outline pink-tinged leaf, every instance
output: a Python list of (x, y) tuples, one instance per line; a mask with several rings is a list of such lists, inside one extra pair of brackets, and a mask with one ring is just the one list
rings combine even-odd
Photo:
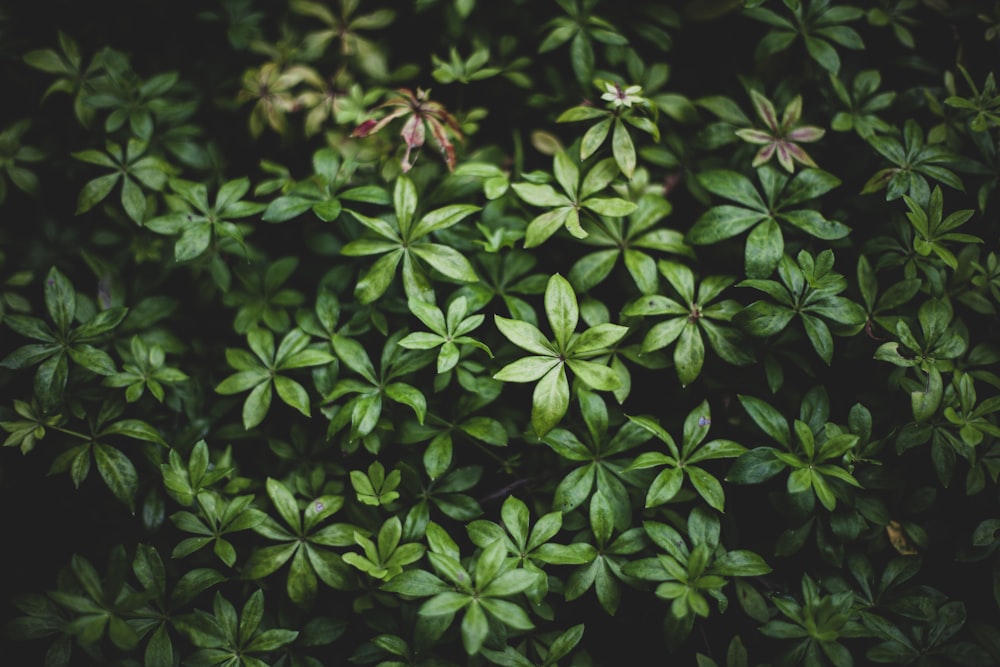
[(425, 127), (422, 120), (419, 116), (413, 115), (404, 125), (401, 135), (406, 143), (406, 149), (401, 162), (403, 172), (406, 173), (412, 168), (413, 164), (410, 159), (412, 149), (421, 147), (425, 140)]
[(362, 123), (354, 129), (350, 136), (353, 138), (360, 137), (365, 137), (369, 136), (376, 125), (376, 122), (373, 118)]
[(758, 115), (771, 130), (777, 132), (779, 128), (776, 111), (772, 103), (763, 95), (755, 90), (751, 90), (751, 97), (756, 111)]
[(453, 173), (456, 166), (456, 159), (454, 147), (447, 135), (446, 129), (437, 120), (429, 119), (428, 124), (430, 125), (435, 142), (441, 151), (444, 159), (449, 169), (449, 172)]
[[(393, 120), (407, 113), (408, 109), (402, 108), (397, 109), (378, 121), (366, 121), (360, 125), (352, 133), (351, 137), (365, 137), (377, 133)], [(370, 126), (369, 123), (375, 123)]]
[(797, 95), (785, 108), (783, 113), (781, 125), (783, 132), (786, 132), (798, 122), (801, 116), (802, 108), (802, 100), (801, 95)]
[(442, 107), (439, 113), (434, 114), (434, 117), (439, 120), (444, 122), (456, 135), (461, 140), (463, 137), (460, 124), (456, 118)]
[(756, 155), (752, 163), (752, 167), (757, 167), (767, 163), (775, 152), (776, 144), (772, 142), (772, 143), (760, 149)]
[(388, 99), (375, 109), (393, 106), (398, 107), (403, 107), (409, 110), (416, 108), (419, 104), (419, 100), (414, 95), (411, 90), (404, 88), (400, 88), (395, 91), (401, 96)]
[(401, 167), (404, 174), (410, 171), (414, 165), (414, 163), (410, 161), (410, 156), (412, 148), (407, 145), (404, 155), (401, 160)]
[(401, 134), (408, 148), (417, 148), (422, 146), (425, 141), (425, 127), (422, 119), (418, 114), (410, 117), (404, 125)]
[(402, 161), (403, 172), (409, 171), (413, 165), (411, 158), (414, 149), (418, 149), (424, 145), (428, 126), (436, 145), (441, 151), (450, 171), (454, 171), (456, 164), (455, 151), (449, 134), (462, 138), (461, 126), (455, 117), (442, 105), (429, 99), (429, 92), (418, 88), (415, 92), (406, 88), (396, 89), (397, 96), (387, 100), (375, 108), (377, 114), (379, 109), (392, 109), (387, 115), (379, 120), (369, 120), (362, 123), (352, 132), (351, 137), (366, 137), (376, 133), (396, 118), (407, 117), (400, 134), (407, 145)]
[(749, 143), (761, 145), (771, 144), (775, 140), (773, 136), (765, 131), (752, 129), (741, 129), (734, 132), (740, 138)]
[(794, 160), (806, 166), (817, 168), (817, 164), (813, 160), (802, 148), (795, 144), (789, 143), (784, 145), (786, 146), (789, 154)]
[(890, 181), (894, 178), (899, 169), (895, 168), (887, 168), (879, 171), (870, 178), (862, 189), (861, 194), (869, 194), (885, 188)]
[(776, 144), (776, 150), (778, 162), (787, 172), (794, 172), (794, 164), (789, 149), (792, 145), (784, 142), (780, 142)]
[(822, 138), (825, 134), (826, 130), (813, 126), (804, 126), (796, 129), (787, 134), (787, 139), (798, 142), (815, 142)]

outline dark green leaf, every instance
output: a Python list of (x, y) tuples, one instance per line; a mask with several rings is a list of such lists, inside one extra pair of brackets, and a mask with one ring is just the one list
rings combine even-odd
[(117, 498), (128, 506), (131, 512), (135, 513), (135, 497), (138, 487), (138, 474), (132, 461), (119, 450), (111, 446), (100, 443), (95, 443), (93, 451), (98, 470), (108, 487)]

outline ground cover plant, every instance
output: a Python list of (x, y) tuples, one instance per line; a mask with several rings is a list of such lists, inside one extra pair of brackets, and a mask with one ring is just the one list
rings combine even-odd
[(1000, 318), (998, 182), (1000, 3), (938, 0), (709, 0), (681, 3), (580, 0), (335, 0), (148, 2), (25, 2), (0, 10), (0, 221), (0, 480), (4, 544), (1, 617), (5, 660), (50, 666), (608, 665), (634, 654), (690, 665), (1000, 665)]

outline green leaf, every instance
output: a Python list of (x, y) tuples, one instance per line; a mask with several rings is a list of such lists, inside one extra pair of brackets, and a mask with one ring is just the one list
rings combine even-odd
[[(14, 331), (19, 334), (26, 337), (51, 343), (56, 342), (56, 337), (46, 322), (38, 318), (11, 314), (7, 314), (4, 319), (3, 322)], [(55, 348), (51, 346), (40, 346), (47, 348), (55, 350)]]
[(624, 251), (624, 261), (627, 269), (638, 287), (643, 294), (652, 294), (656, 292), (657, 288), (657, 279), (656, 264), (650, 256), (643, 252), (629, 248)]
[[(43, 50), (33, 50), (23, 55), (24, 62), (30, 66), (48, 73), (55, 74), (69, 74), (71, 71), (67, 67), (62, 58), (58, 53), (51, 49), (45, 49)], [(87, 152), (98, 152), (96, 151), (84, 151)]]
[(718, 326), (703, 318), (699, 323), (703, 332), (706, 336), (712, 349), (726, 362), (735, 365), (745, 365), (753, 363), (754, 357), (752, 350), (741, 333), (732, 327)]
[(621, 383), (617, 373), (612, 369), (604, 365), (579, 359), (570, 358), (565, 362), (578, 378), (592, 388), (603, 391), (612, 391), (620, 387)]
[(813, 347), (817, 353), (828, 365), (832, 362), (833, 354), (833, 342), (832, 335), (828, 327), (823, 321), (816, 317), (802, 312), (800, 316), (807, 335)]
[(680, 455), (675, 442), (671, 435), (655, 420), (646, 416), (630, 416), (628, 418), (630, 422), (653, 434), (665, 444), (666, 444), (671, 454), (678, 459)]
[(148, 667), (173, 667), (174, 663), (174, 656), (172, 643), (168, 634), (166, 624), (161, 624), (156, 629), (151, 636), (146, 647), (144, 657), (144, 664)]
[[(337, 590), (347, 590), (355, 584), (355, 580), (349, 571), (350, 569), (338, 554), (326, 550), (315, 548), (307, 543), (306, 549), (310, 564), (320, 579), (328, 586)], [(333, 546), (342, 546), (348, 543), (345, 535), (341, 535), (329, 540)], [(338, 527), (334, 525), (319, 532), (323, 532)]]
[(628, 327), (607, 323), (603, 323), (590, 328), (580, 334), (567, 351), (575, 355), (579, 355), (606, 350), (622, 339), (628, 331)]
[(304, 548), (300, 548), (295, 552), (290, 565), (286, 585), (286, 589), (291, 600), (299, 606), (306, 606), (311, 603), (317, 593), (318, 585), (316, 574), (308, 562)]
[(588, 254), (578, 260), (573, 266), (567, 277), (579, 292), (586, 292), (604, 280), (610, 273), (614, 267), (620, 254), (619, 249), (609, 249)]
[(788, 422), (777, 410), (765, 402), (752, 396), (738, 395), (738, 399), (751, 418), (763, 431), (787, 449), (791, 449), (791, 437)]
[(828, 220), (822, 216), (819, 212), (808, 209), (797, 210), (780, 213), (778, 217), (807, 233), (822, 240), (834, 240), (846, 237), (850, 233), (850, 228), (839, 222)]
[(834, 175), (819, 169), (808, 168), (799, 172), (784, 189), (781, 196), (781, 206), (786, 207), (813, 200), (839, 186), (842, 182)]
[(158, 430), (148, 423), (137, 419), (123, 419), (113, 423), (102, 430), (100, 435), (112, 435), (116, 434), (142, 441), (166, 445)]
[(242, 413), (242, 417), (244, 428), (248, 430), (260, 424), (266, 415), (269, 409), (272, 397), (272, 384), (269, 382), (264, 382), (256, 386), (250, 393), (244, 403)]
[(787, 307), (762, 301), (755, 301), (734, 316), (733, 321), (749, 334), (758, 337), (767, 337), (775, 335), (784, 330), (791, 321), (795, 314), (793, 310)]
[(579, 199), (584, 200), (591, 198), (591, 196), (608, 187), (618, 176), (620, 172), (613, 158), (607, 158), (597, 162), (588, 172), (584, 178), (580, 188)]
[(680, 490), (683, 484), (684, 474), (683, 470), (679, 468), (671, 467), (663, 470), (654, 478), (647, 491), (645, 501), (645, 508), (656, 507), (672, 500)]
[(943, 384), (940, 372), (932, 365), (926, 375), (925, 387), (921, 390), (911, 392), (911, 401), (913, 414), (916, 421), (926, 421), (934, 416), (941, 402), (943, 394)]
[(115, 307), (100, 311), (77, 329), (75, 338), (79, 341), (86, 341), (91, 340), (111, 331), (117, 327), (123, 320), (128, 313), (128, 309), (123, 307)]
[(58, 354), (50, 357), (40, 365), (36, 372), (34, 386), (35, 392), (45, 406), (53, 406), (57, 405), (66, 386), (69, 373), (67, 358), (66, 354)]
[(530, 550), (536, 549), (550, 540), (558, 533), (562, 526), (562, 516), (561, 512), (555, 511), (544, 515), (537, 521), (528, 538), (526, 548)]
[(554, 175), (556, 180), (570, 199), (576, 199), (577, 195), (579, 176), (579, 170), (565, 151), (560, 151), (554, 156), (553, 167)]
[(612, 217), (624, 217), (634, 212), (638, 208), (635, 203), (619, 198), (606, 198), (590, 197), (582, 202), (583, 207), (601, 215)]
[(302, 531), (301, 515), (297, 504), (293, 495), (284, 484), (277, 480), (269, 477), (266, 482), (266, 487), (267, 493), (279, 514), (288, 526), (297, 534)]
[(386, 240), (397, 244), (402, 242), (402, 240), (394, 227), (387, 222), (379, 218), (374, 218), (363, 215), (354, 211), (349, 211), (360, 223)]
[(467, 204), (455, 204), (436, 209), (425, 214), (413, 229), (410, 238), (417, 239), (427, 234), (449, 228), (481, 209), (481, 207)]
[(772, 217), (763, 221), (754, 228), (747, 237), (745, 248), (745, 267), (747, 277), (761, 279), (769, 277), (777, 267), (784, 252), (784, 241), (780, 227)]
[[(657, 265), (660, 273), (667, 279), (670, 284), (678, 293), (685, 303), (690, 304), (695, 303), (695, 282), (694, 275), (690, 268), (680, 263), (661, 260)], [(681, 307), (677, 311), (678, 314), (687, 314), (689, 309)]]
[(718, 480), (711, 474), (698, 467), (688, 465), (685, 469), (695, 489), (708, 505), (720, 512), (724, 512), (724, 506), (725, 500), (724, 491)]
[(674, 457), (658, 452), (643, 452), (633, 460), (626, 470), (636, 470), (667, 465), (676, 465), (677, 461)]
[[(16, 349), (5, 357), (0, 364), (5, 367), (11, 369), (27, 368), (39, 363), (59, 352), (59, 347), (48, 344), (35, 344), (33, 345), (27, 345)], [(4, 321), (9, 324), (11, 317)]]
[(618, 119), (615, 120), (612, 139), (612, 149), (613, 155), (618, 166), (627, 179), (632, 179), (636, 166), (636, 151), (631, 137), (625, 125)]
[(108, 354), (92, 346), (85, 344), (78, 344), (68, 349), (68, 353), (71, 359), (77, 364), (99, 375), (108, 376), (115, 374), (116, 370), (113, 360)]
[(353, 339), (340, 336), (335, 336), (332, 341), (334, 351), (343, 363), (355, 372), (359, 374), (372, 384), (378, 383), (374, 367), (367, 353), (361, 343)]
[(570, 283), (558, 273), (551, 275), (547, 285), (544, 298), (545, 310), (559, 350), (566, 350), (569, 339), (575, 332), (579, 318), (579, 309), (576, 296)]
[(507, 432), (502, 423), (489, 417), (481, 416), (469, 418), (458, 426), (461, 430), (471, 437), (493, 445), (506, 446), (508, 442)]
[(383, 295), (388, 288), (395, 275), (397, 267), (404, 254), (403, 249), (396, 249), (383, 256), (372, 265), (358, 281), (354, 293), (362, 304), (371, 303)]
[(579, 624), (570, 628), (561, 634), (549, 647), (548, 659), (553, 665), (557, 661), (568, 655), (582, 639), (584, 632), (584, 624)]
[(569, 387), (563, 364), (559, 363), (540, 379), (534, 390), (532, 397), (532, 404), (531, 423), (536, 435), (542, 437), (555, 427), (566, 413), (569, 405)]
[(417, 597), (425, 597), (435, 595), (449, 589), (446, 583), (426, 570), (408, 570), (398, 575), (388, 582), (382, 585), (382, 590)]
[(755, 553), (747, 550), (736, 550), (727, 552), (713, 561), (712, 570), (719, 575), (732, 577), (761, 576), (769, 573), (773, 570), (766, 563), (762, 557)]
[(306, 416), (310, 416), (310, 401), (308, 393), (304, 387), (296, 381), (284, 376), (278, 375), (274, 375), (274, 387), (282, 401), (286, 404), (296, 409)]
[(686, 318), (682, 317), (676, 317), (658, 323), (651, 328), (644, 339), (642, 345), (642, 352), (651, 352), (662, 348), (674, 342), (688, 325)]
[(725, 479), (733, 484), (756, 484), (761, 483), (773, 477), (785, 469), (786, 464), (777, 458), (772, 448), (760, 447), (745, 452), (738, 458), (728, 472)]
[(299, 216), (312, 208), (315, 202), (310, 199), (290, 195), (279, 197), (269, 203), (261, 218), (266, 222), (284, 222)]
[(396, 402), (409, 406), (414, 412), (417, 417), (419, 423), (423, 424), (426, 413), (427, 407), (426, 399), (423, 393), (415, 387), (401, 382), (396, 382), (385, 385), (385, 393), (387, 397)]
[(209, 248), (212, 238), (212, 227), (208, 224), (197, 223), (187, 227), (175, 244), (174, 255), (177, 262), (189, 261), (200, 256)]
[(393, 203), (400, 229), (403, 233), (404, 237), (409, 237), (409, 231), (416, 208), (417, 204), (417, 196), (416, 189), (412, 180), (407, 175), (400, 175), (397, 179), (393, 195)]
[[(534, 625), (525, 611), (515, 603), (490, 597), (482, 598), (480, 603), (489, 615), (500, 621), (505, 625), (516, 630), (528, 630), (533, 629)], [(524, 578), (529, 586), (537, 580), (538, 575), (522, 570), (515, 570), (503, 576), (515, 575), (519, 578)], [(513, 590), (513, 586), (506, 586), (504, 590)]]
[(116, 448), (99, 442), (94, 444), (92, 449), (98, 470), (105, 483), (115, 496), (128, 507), (131, 512), (135, 514), (135, 498), (138, 488), (138, 474), (134, 465), (129, 458)]
[(713, 207), (701, 215), (685, 236), (687, 242), (696, 245), (710, 245), (738, 235), (761, 221), (769, 219), (769, 214), (731, 205), (722, 205)]
[(273, 628), (264, 631), (254, 637), (246, 646), (245, 652), (271, 652), (292, 643), (300, 635), (299, 631), (283, 629)]
[(474, 601), (468, 608), (461, 623), (461, 633), (464, 647), (469, 656), (478, 653), (489, 632), (489, 622), (478, 601)]
[(540, 355), (554, 356), (556, 351), (545, 336), (532, 324), (519, 320), (509, 319), (495, 314), (494, 321), (499, 331), (509, 340), (519, 347), (535, 354)]
[(594, 484), (595, 470), (594, 465), (585, 465), (569, 473), (557, 487), (553, 499), (553, 507), (565, 512), (571, 511), (584, 502), (589, 496)]
[[(581, 140), (580, 149), (580, 159), (585, 160), (595, 153), (605, 141), (611, 128), (612, 118), (607, 117), (597, 123), (588, 129)], [(603, 115), (605, 112), (595, 109), (589, 109)], [(564, 117), (560, 117), (560, 121)]]
[(68, 332), (71, 326), (76, 312), (77, 302), (76, 293), (67, 277), (59, 271), (56, 267), (52, 267), (46, 276), (44, 292), (46, 308), (59, 331)]
[(508, 597), (525, 591), (537, 583), (539, 574), (521, 569), (507, 571), (490, 581), (480, 594), (485, 597)]
[(567, 197), (556, 192), (556, 190), (549, 185), (539, 185), (528, 183), (515, 183), (510, 186), (518, 196), (526, 202), (535, 206), (544, 207), (554, 207), (571, 205), (572, 203)]
[(118, 172), (93, 179), (85, 184), (78, 197), (75, 213), (77, 215), (87, 212), (107, 197), (121, 176)]
[(701, 371), (704, 360), (704, 344), (697, 325), (692, 323), (686, 323), (681, 331), (674, 353), (674, 362), (681, 385), (686, 386), (695, 380)]
[(811, 57), (825, 69), (829, 72), (835, 75), (839, 73), (840, 67), (840, 59), (836, 51), (829, 43), (822, 39), (804, 35), (803, 38), (806, 48)]
[[(556, 120), (556, 122), (574, 122), (584, 120), (588, 120), (608, 116), (607, 111), (590, 106), (577, 106), (564, 111)], [(585, 160), (585, 155), (580, 158)]]
[(518, 360), (509, 364), (493, 375), (494, 379), (506, 382), (532, 382), (540, 379), (562, 362), (553, 356), (530, 356)]
[(589, 511), (589, 518), (592, 530), (598, 545), (604, 545), (608, 544), (613, 533), (614, 529), (614, 512), (605, 494), (599, 490), (592, 496)]
[(427, 244), (423, 243), (411, 246), (411, 251), (434, 268), (450, 278), (465, 282), (475, 282), (479, 279), (472, 265), (465, 256), (453, 248), (439, 244)]
[(581, 86), (586, 87), (593, 77), (594, 66), (595, 58), (593, 48), (589, 39), (584, 30), (578, 30), (571, 41), (570, 50), (571, 65), (577, 80)]
[(698, 182), (707, 190), (712, 193), (741, 204), (748, 208), (761, 213), (767, 212), (767, 208), (751, 181), (737, 172), (725, 170), (713, 170), (704, 172), (698, 175)]
[(126, 213), (136, 224), (141, 224), (144, 216), (146, 205), (146, 201), (141, 189), (130, 176), (124, 175), (122, 181), (122, 185), (121, 202)]
[(579, 223), (579, 215), (575, 207), (566, 205), (556, 208), (540, 215), (532, 220), (525, 231), (525, 237), (524, 248), (531, 248), (542, 244), (564, 225), (578, 227)]
[(255, 368), (253, 369), (241, 371), (226, 378), (215, 388), (215, 392), (226, 395), (240, 393), (250, 389), (262, 383), (267, 382), (270, 377), (269, 372), (263, 368)]

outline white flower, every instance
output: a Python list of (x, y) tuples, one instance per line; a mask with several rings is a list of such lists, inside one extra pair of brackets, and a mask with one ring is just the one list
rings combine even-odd
[(624, 89), (617, 83), (610, 83), (608, 81), (605, 85), (607, 92), (602, 95), (602, 99), (614, 103), (615, 107), (631, 107), (633, 103), (642, 102), (643, 98), (640, 95), (642, 91), (641, 86), (635, 85), (631, 85)]

